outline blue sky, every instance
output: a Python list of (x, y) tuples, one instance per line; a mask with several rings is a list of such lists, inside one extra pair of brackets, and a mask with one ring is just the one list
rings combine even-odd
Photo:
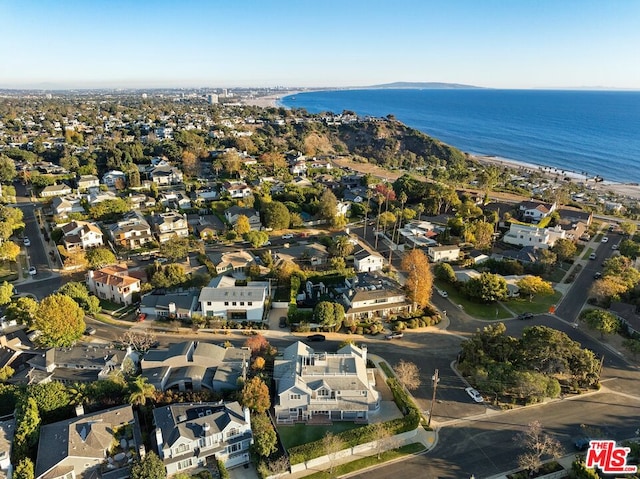
[(640, 0), (384, 0), (241, 0), (213, 1), (115, 0), (0, 0), (0, 16), (3, 34), (0, 44), (0, 88), (118, 87), (359, 86), (398, 81), (427, 81), (460, 83), (499, 88), (550, 88), (599, 87), (640, 89)]

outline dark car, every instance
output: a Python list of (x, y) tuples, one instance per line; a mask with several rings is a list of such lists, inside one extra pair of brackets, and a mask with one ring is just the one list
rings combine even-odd
[(574, 442), (574, 446), (576, 450), (581, 451), (586, 451), (589, 447), (590, 438), (585, 436), (586, 437), (581, 437), (575, 440)]
[(394, 332), (390, 334), (389, 334), (385, 337), (387, 340), (400, 339), (403, 337), (403, 333), (401, 332)]
[(287, 326), (287, 318), (283, 316), (279, 318), (279, 327), (282, 328), (286, 328)]
[(320, 334), (314, 334), (306, 337), (307, 341), (312, 342), (318, 342), (325, 341), (326, 337), (324, 335)]
[(524, 320), (531, 319), (534, 317), (534, 314), (530, 312), (526, 312), (521, 314), (516, 317), (520, 320)]
[(89, 336), (95, 335), (97, 331), (96, 330), (95, 328), (88, 326), (87, 326), (84, 332), (85, 335), (91, 335)]

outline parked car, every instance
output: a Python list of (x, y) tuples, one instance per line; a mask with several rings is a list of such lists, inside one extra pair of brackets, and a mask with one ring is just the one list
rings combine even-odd
[(613, 246), (612, 244), (612, 250), (618, 250), (619, 246), (618, 244), (614, 244)]
[(385, 337), (387, 340), (400, 339), (403, 337), (403, 333), (401, 332), (392, 332)]
[(30, 239), (28, 237), (24, 237), (23, 242), (24, 246), (29, 247), (31, 244)]
[(589, 447), (590, 438), (585, 436), (583, 436), (576, 439), (575, 438), (574, 445), (575, 449), (579, 451), (586, 451)]
[(595, 253), (591, 253), (589, 257), (590, 260), (594, 260), (596, 259), (596, 255)]
[(439, 289), (437, 289), (438, 294), (442, 297), (447, 299), (448, 295), (447, 291)]
[(137, 322), (143, 322), (146, 318), (146, 313), (139, 313), (137, 317)]
[(85, 335), (95, 335), (97, 331), (96, 330), (96, 329), (90, 326), (87, 326), (84, 332)]
[(530, 312), (526, 312), (521, 314), (516, 317), (520, 320), (524, 320), (531, 319), (534, 317), (534, 314)]
[(324, 335), (320, 334), (315, 334), (307, 336), (307, 341), (312, 342), (318, 342), (325, 341), (326, 337)]
[(482, 397), (478, 391), (471, 387), (468, 387), (464, 389), (470, 397), (476, 402), (479, 403), (483, 403), (484, 401), (483, 397)]
[(31, 266), (28, 271), (29, 275), (33, 276), (37, 274), (37, 271), (35, 267), (33, 266)]
[(595, 278), (593, 279), (600, 279), (602, 277), (602, 273), (600, 272), (596, 272), (593, 277)]
[(603, 243), (607, 243), (609, 240), (609, 238), (605, 236), (605, 237), (602, 238), (601, 242)]
[(283, 316), (279, 318), (279, 327), (282, 328), (286, 328), (287, 326), (287, 318)]
[(294, 237), (294, 235), (289, 233), (290, 234), (285, 234), (280, 237), (283, 239), (293, 239)]

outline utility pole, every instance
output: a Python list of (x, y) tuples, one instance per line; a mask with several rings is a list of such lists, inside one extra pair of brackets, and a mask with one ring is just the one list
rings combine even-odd
[(434, 375), (432, 376), (433, 384), (433, 390), (432, 399), (429, 412), (429, 416), (427, 422), (427, 427), (429, 427), (431, 422), (431, 420), (433, 413), (434, 405), (436, 398), (436, 393), (437, 387), (439, 380), (439, 373), (438, 369), (435, 369)]

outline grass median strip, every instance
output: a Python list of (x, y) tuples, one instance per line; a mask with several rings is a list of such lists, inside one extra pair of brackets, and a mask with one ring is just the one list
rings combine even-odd
[(347, 463), (339, 465), (334, 468), (333, 475), (330, 475), (328, 471), (320, 471), (305, 477), (311, 479), (327, 479), (361, 470), (372, 466), (381, 465), (384, 463), (404, 456), (416, 454), (425, 451), (424, 445), (420, 443), (412, 443), (407, 445), (381, 453), (380, 459), (375, 455), (369, 456)]

